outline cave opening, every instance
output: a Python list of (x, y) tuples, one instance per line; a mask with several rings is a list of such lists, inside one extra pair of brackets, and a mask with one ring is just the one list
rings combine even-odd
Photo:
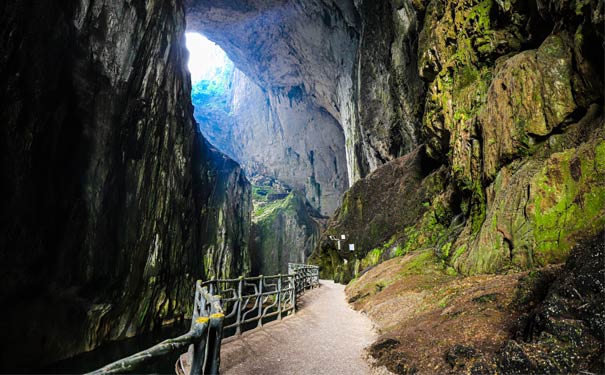
[(221, 132), (220, 126), (225, 124), (230, 112), (229, 91), (234, 70), (234, 64), (220, 47), (200, 33), (192, 32), (185, 33), (187, 48), (189, 52), (188, 68), (191, 76), (191, 97), (194, 108), (194, 117), (201, 131), (207, 139), (223, 152), (227, 151), (211, 136), (216, 132), (208, 131), (208, 124), (212, 123), (211, 127), (218, 127), (215, 131)]
[[(246, 271), (253, 275), (287, 273), (289, 262), (303, 263), (310, 255), (326, 218), (320, 214), (321, 191), (315, 175), (315, 169), (324, 174), (323, 158), (335, 141), (327, 140), (324, 152), (317, 151), (318, 138), (308, 139), (294, 149), (307, 132), (309, 127), (322, 127), (330, 115), (321, 115), (319, 121), (315, 120), (317, 108), (308, 106), (302, 89), (299, 85), (275, 90), (264, 88), (241, 70), (251, 67), (240, 61), (232, 62), (220, 44), (191, 29), (184, 36), (189, 54), (188, 66), (191, 76), (191, 101), (194, 108), (194, 118), (201, 133), (214, 148), (240, 165), (251, 188), (249, 252), (250, 256), (250, 269)], [(275, 243), (284, 245), (279, 247), (287, 250), (274, 251)], [(329, 157), (327, 162), (333, 165), (335, 158)], [(261, 61), (253, 61), (253, 65), (260, 65)], [(339, 137), (335, 143), (345, 143)], [(329, 170), (328, 175), (336, 174)], [(282, 139), (285, 132), (287, 139)]]

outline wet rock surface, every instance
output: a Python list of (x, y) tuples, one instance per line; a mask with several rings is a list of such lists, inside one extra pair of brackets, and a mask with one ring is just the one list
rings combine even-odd
[(601, 231), (599, 235), (576, 245), (560, 274), (551, 284), (545, 297), (535, 308), (528, 311), (513, 340), (508, 341), (498, 352), (498, 369), (504, 373), (524, 373), (531, 374), (554, 373), (575, 373), (583, 371), (594, 373), (603, 373), (605, 369), (603, 361), (604, 350), (603, 346), (605, 322), (605, 290), (603, 278), (605, 271), (605, 233)]
[(192, 287), (196, 279), (210, 274), (235, 275), (250, 269), (246, 243), (249, 229), (250, 188), (237, 165), (211, 148), (196, 129), (193, 121), (183, 36), (185, 17), (180, 3), (160, 1), (116, 1), (45, 3), (16, 1), (1, 5), (2, 57), (0, 61), (1, 100), (0, 163), (2, 167), (0, 227), (0, 251), (4, 261), (0, 264), (3, 340), (0, 363), (3, 370), (28, 369), (96, 347), (106, 340), (128, 337), (186, 315), (192, 307)]

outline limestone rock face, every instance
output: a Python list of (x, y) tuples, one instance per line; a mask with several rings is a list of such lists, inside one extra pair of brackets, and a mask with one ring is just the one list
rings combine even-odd
[(486, 107), (480, 118), (483, 143), (483, 172), (486, 177), (491, 178), (504, 163), (529, 151), (536, 142), (536, 138), (548, 136), (556, 128), (564, 124), (565, 119), (572, 114), (576, 107), (572, 91), (572, 56), (569, 44), (560, 36), (553, 35), (547, 38), (537, 50), (524, 51), (503, 62), (497, 71), (488, 91)]
[(286, 198), (272, 202), (257, 210), (253, 218), (250, 249), (252, 260), (252, 270), (253, 274), (271, 275), (288, 273), (288, 263), (304, 263), (314, 249), (320, 235), (321, 219), (313, 217), (303, 198), (295, 192), (291, 192)]
[[(338, 124), (343, 134), (346, 159), (346, 172), (339, 168), (337, 180), (346, 177), (351, 184), (386, 162), (412, 150), (417, 143), (418, 127), (414, 119), (420, 112), (423, 87), (416, 73), (416, 14), (409, 1), (395, 0), (387, 2), (341, 0), (337, 1), (320, 1), (248, 0), (233, 2), (187, 0), (187, 29), (200, 32), (220, 45), (239, 68), (266, 92), (272, 112), (278, 112), (285, 133), (292, 132), (288, 128), (302, 122), (296, 119), (312, 119), (316, 125), (307, 131), (317, 133), (317, 140), (333, 133), (331, 126)], [(298, 97), (297, 104), (293, 110), (284, 105), (286, 95)], [(335, 151), (323, 158), (329, 160), (334, 158)]]
[[(565, 261), (571, 249), (578, 239), (592, 235), (605, 225), (605, 188), (602, 183), (604, 179), (605, 148), (603, 119), (595, 105), (581, 122), (570, 127), (564, 136), (555, 136), (532, 157), (500, 169), (493, 184), (487, 188), (488, 206), (486, 219), (468, 251), (453, 261), (456, 267), (465, 273), (487, 273), (514, 266), (524, 269)], [(577, 134), (592, 134), (589, 140), (574, 147), (568, 146), (577, 142)], [(461, 246), (464, 240), (459, 240), (453, 247)]]
[[(429, 2), (413, 1), (417, 16), (423, 23), (418, 42), (418, 74), (427, 84), (421, 130), (428, 156), (442, 164), (443, 175), (434, 194), (427, 195), (423, 210), (411, 211), (416, 218), (404, 226), (394, 218), (390, 237), (366, 235), (356, 264), (338, 255), (333, 244), (323, 240), (311, 258), (323, 267), (324, 275), (346, 280), (365, 268), (390, 257), (417, 250), (432, 250), (449, 273), (473, 274), (525, 269), (564, 261), (575, 244), (582, 239), (595, 235), (605, 220), (602, 167), (603, 113), (603, 26), (602, 5), (596, 1), (538, 2), (504, 1), (464, 1), (434, 0)], [(351, 211), (354, 218), (342, 216), (353, 187), (343, 200), (343, 206), (332, 219), (330, 226), (344, 232), (358, 231), (358, 222), (368, 223), (381, 219), (384, 213), (364, 210)], [(391, 193), (384, 185), (401, 183), (397, 177), (387, 176), (385, 181), (372, 180), (370, 175), (361, 183), (367, 191), (389, 191), (382, 199), (415, 199), (416, 195)], [(426, 171), (411, 184), (427, 184), (435, 176)], [(362, 194), (359, 202), (369, 199)]]
[[(313, 263), (321, 266), (322, 277), (333, 277), (340, 282), (347, 282), (360, 272), (361, 260), (373, 250), (388, 242), (389, 249), (394, 246), (401, 236), (404, 228), (413, 226), (426, 210), (428, 203), (443, 186), (443, 174), (438, 172), (429, 178), (424, 178), (431, 167), (423, 148), (418, 148), (411, 153), (386, 164), (355, 184), (344, 196), (341, 206), (330, 220), (310, 260)], [(346, 240), (342, 240), (339, 249), (331, 236), (340, 239), (343, 234)], [(355, 250), (349, 251), (349, 244), (354, 244)]]
[(204, 146), (201, 150), (202, 162), (197, 172), (201, 176), (205, 175), (209, 177), (203, 178), (194, 198), (198, 202), (203, 202), (198, 217), (200, 229), (201, 249), (203, 256), (204, 279), (217, 278), (234, 278), (247, 274), (251, 271), (251, 262), (249, 250), (249, 240), (250, 236), (252, 203), (251, 198), (251, 187), (242, 168), (234, 161), (209, 145), (203, 138)]
[(237, 165), (210, 148), (193, 124), (189, 79), (186, 72), (183, 34), (185, 23), (184, 10), (177, 1), (102, 1), (92, 2), (5, 2), (0, 6), (2, 39), (0, 113), (0, 164), (2, 168), (0, 226), (1, 279), (0, 300), (4, 307), (0, 321), (3, 338), (0, 362), (4, 370), (30, 368), (88, 350), (107, 340), (128, 337), (186, 315), (192, 307), (192, 290), (195, 280), (213, 273), (230, 277), (250, 269), (246, 243), (249, 230), (250, 188)]
[(214, 107), (195, 111), (205, 111), (196, 116), (203, 132), (215, 143), (216, 147), (226, 152), (235, 160), (240, 163), (250, 176), (259, 174), (278, 179), (304, 195), (311, 205), (325, 215), (331, 214), (336, 208), (342, 195), (348, 186), (343, 132), (334, 118), (315, 104), (297, 87), (287, 91), (266, 92), (239, 70), (235, 69), (227, 90), (222, 97), (226, 104), (223, 111)]

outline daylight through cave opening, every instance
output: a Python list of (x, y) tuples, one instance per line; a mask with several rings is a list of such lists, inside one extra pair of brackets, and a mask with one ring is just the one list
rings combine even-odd
[[(251, 233), (249, 245), (252, 274), (275, 274), (288, 272), (288, 262), (304, 263), (316, 244), (324, 219), (317, 209), (321, 207), (320, 186), (315, 179), (315, 140), (310, 142), (311, 149), (305, 152), (308, 166), (301, 165), (301, 153), (295, 149), (294, 143), (299, 141), (299, 134), (313, 121), (313, 116), (302, 121), (291, 114), (283, 114), (285, 105), (288, 112), (297, 114), (299, 110), (297, 102), (302, 93), (298, 86), (283, 91), (283, 95), (273, 98), (237, 68), (220, 46), (198, 33), (188, 31), (186, 35), (186, 45), (190, 55), (188, 64), (192, 84), (191, 97), (194, 108), (194, 117), (202, 134), (214, 147), (241, 165), (251, 185)], [(286, 132), (292, 132), (292, 140), (280, 140)], [(301, 129), (294, 132), (290, 128), (293, 124)], [(287, 129), (276, 130), (285, 124)], [(281, 107), (277, 111), (273, 112), (276, 105)], [(278, 120), (281, 112), (284, 121)], [(276, 243), (281, 250), (275, 250)]]
[(233, 156), (223, 142), (218, 142), (217, 137), (222, 133), (227, 132), (224, 128), (228, 122), (230, 111), (229, 91), (234, 70), (234, 65), (223, 50), (217, 45), (201, 34), (193, 32), (185, 33), (186, 41), (186, 46), (189, 52), (188, 68), (191, 75), (191, 97), (194, 108), (194, 117), (202, 133), (216, 147), (223, 152)]

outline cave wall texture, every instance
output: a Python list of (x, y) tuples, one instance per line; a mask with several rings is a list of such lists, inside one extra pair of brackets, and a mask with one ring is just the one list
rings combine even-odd
[[(280, 124), (272, 130), (275, 141), (283, 139), (284, 145), (297, 153), (298, 166), (307, 169), (314, 164), (311, 159), (326, 161), (327, 173), (336, 173), (337, 178), (327, 180), (334, 186), (326, 186), (326, 178), (315, 178), (321, 192), (344, 192), (342, 182), (351, 184), (382, 164), (414, 149), (418, 142), (419, 133), (418, 118), (422, 110), (421, 95), (425, 87), (417, 74), (415, 48), (418, 24), (415, 11), (409, 1), (362, 1), (340, 0), (295, 1), (273, 0), (209, 1), (187, 0), (187, 29), (202, 33), (222, 47), (240, 70), (260, 87), (268, 101), (273, 122), (278, 116)], [(299, 144), (286, 135), (305, 132), (312, 142), (324, 139), (335, 140), (334, 125), (338, 126), (344, 136), (345, 170), (341, 164), (341, 144), (337, 149), (322, 148), (304, 153)], [(286, 165), (272, 163), (269, 167), (281, 172), (297, 165), (285, 157)], [(331, 199), (327, 207), (332, 210), (337, 206)], [(336, 159), (336, 169), (329, 164)]]
[(306, 199), (296, 191), (291, 191), (285, 199), (275, 201), (256, 211), (252, 219), (250, 246), (252, 273), (260, 275), (288, 274), (288, 263), (305, 263), (316, 245), (326, 220), (313, 215), (313, 210), (308, 208)]
[[(605, 171), (603, 103), (603, 3), (598, 1), (465, 1), (433, 0), (412, 2), (421, 26), (418, 31), (417, 72), (427, 86), (420, 130), (427, 158), (442, 165), (438, 171), (425, 170), (421, 184), (434, 188), (404, 195), (409, 200), (421, 202), (423, 207), (408, 211), (409, 219), (401, 218), (400, 205), (383, 205), (387, 211), (376, 213), (373, 195), (383, 190), (388, 181), (372, 184), (371, 180), (386, 174), (379, 168), (352, 188), (331, 220), (311, 259), (322, 266), (324, 276), (347, 281), (378, 261), (419, 249), (431, 248), (450, 271), (465, 274), (501, 272), (511, 269), (525, 269), (565, 260), (574, 244), (597, 233), (605, 224)], [(368, 234), (357, 254), (338, 253), (327, 236), (343, 232)], [(390, 178), (391, 184), (418, 179), (414, 170)], [(372, 223), (392, 216), (396, 223), (386, 230), (372, 228)], [(446, 172), (439, 178), (439, 171), (444, 168)]]
[(304, 98), (303, 93), (296, 87), (287, 92), (281, 91), (269, 95), (236, 67), (226, 85), (226, 91), (216, 100), (220, 105), (196, 106), (196, 117), (202, 131), (215, 146), (238, 162), (244, 169), (248, 176), (262, 175), (277, 179), (303, 194), (313, 207), (325, 215), (331, 215), (338, 205), (342, 195), (348, 187), (344, 141), (344, 137), (340, 127), (333, 117), (312, 102)]
[(239, 166), (210, 147), (193, 124), (184, 40), (185, 16), (180, 1), (85, 1), (57, 2), (10, 1), (1, 4), (0, 113), (0, 163), (2, 170), (0, 213), (1, 303), (0, 329), (3, 334), (0, 363), (3, 369), (27, 369), (92, 348), (107, 340), (131, 336), (184, 315), (191, 309), (194, 280), (211, 275), (235, 276), (250, 270), (247, 245), (250, 227), (250, 187)]
[[(18, 1), (1, 4), (0, 112), (1, 120), (0, 246), (2, 283), (0, 328), (4, 334), (0, 362), (2, 366), (35, 366), (92, 348), (104, 341), (133, 335), (188, 313), (194, 279), (215, 275), (236, 275), (249, 270), (250, 188), (239, 165), (210, 147), (193, 123), (183, 37), (187, 11), (187, 29), (201, 32), (221, 46), (240, 70), (240, 123), (233, 131), (243, 148), (232, 154), (249, 156), (253, 166), (303, 189), (309, 202), (326, 214), (336, 207), (336, 198), (351, 185), (313, 256), (325, 275), (345, 282), (363, 269), (366, 253), (379, 260), (429, 246), (450, 270), (466, 274), (504, 271), (563, 261), (577, 240), (594, 235), (605, 223), (605, 149), (603, 115), (603, 1), (594, 0), (428, 0), (228, 0), (73, 1), (59, 3)], [(343, 232), (365, 234), (356, 254), (338, 254), (326, 236)], [(260, 152), (263, 141), (274, 142), (275, 156)]]

